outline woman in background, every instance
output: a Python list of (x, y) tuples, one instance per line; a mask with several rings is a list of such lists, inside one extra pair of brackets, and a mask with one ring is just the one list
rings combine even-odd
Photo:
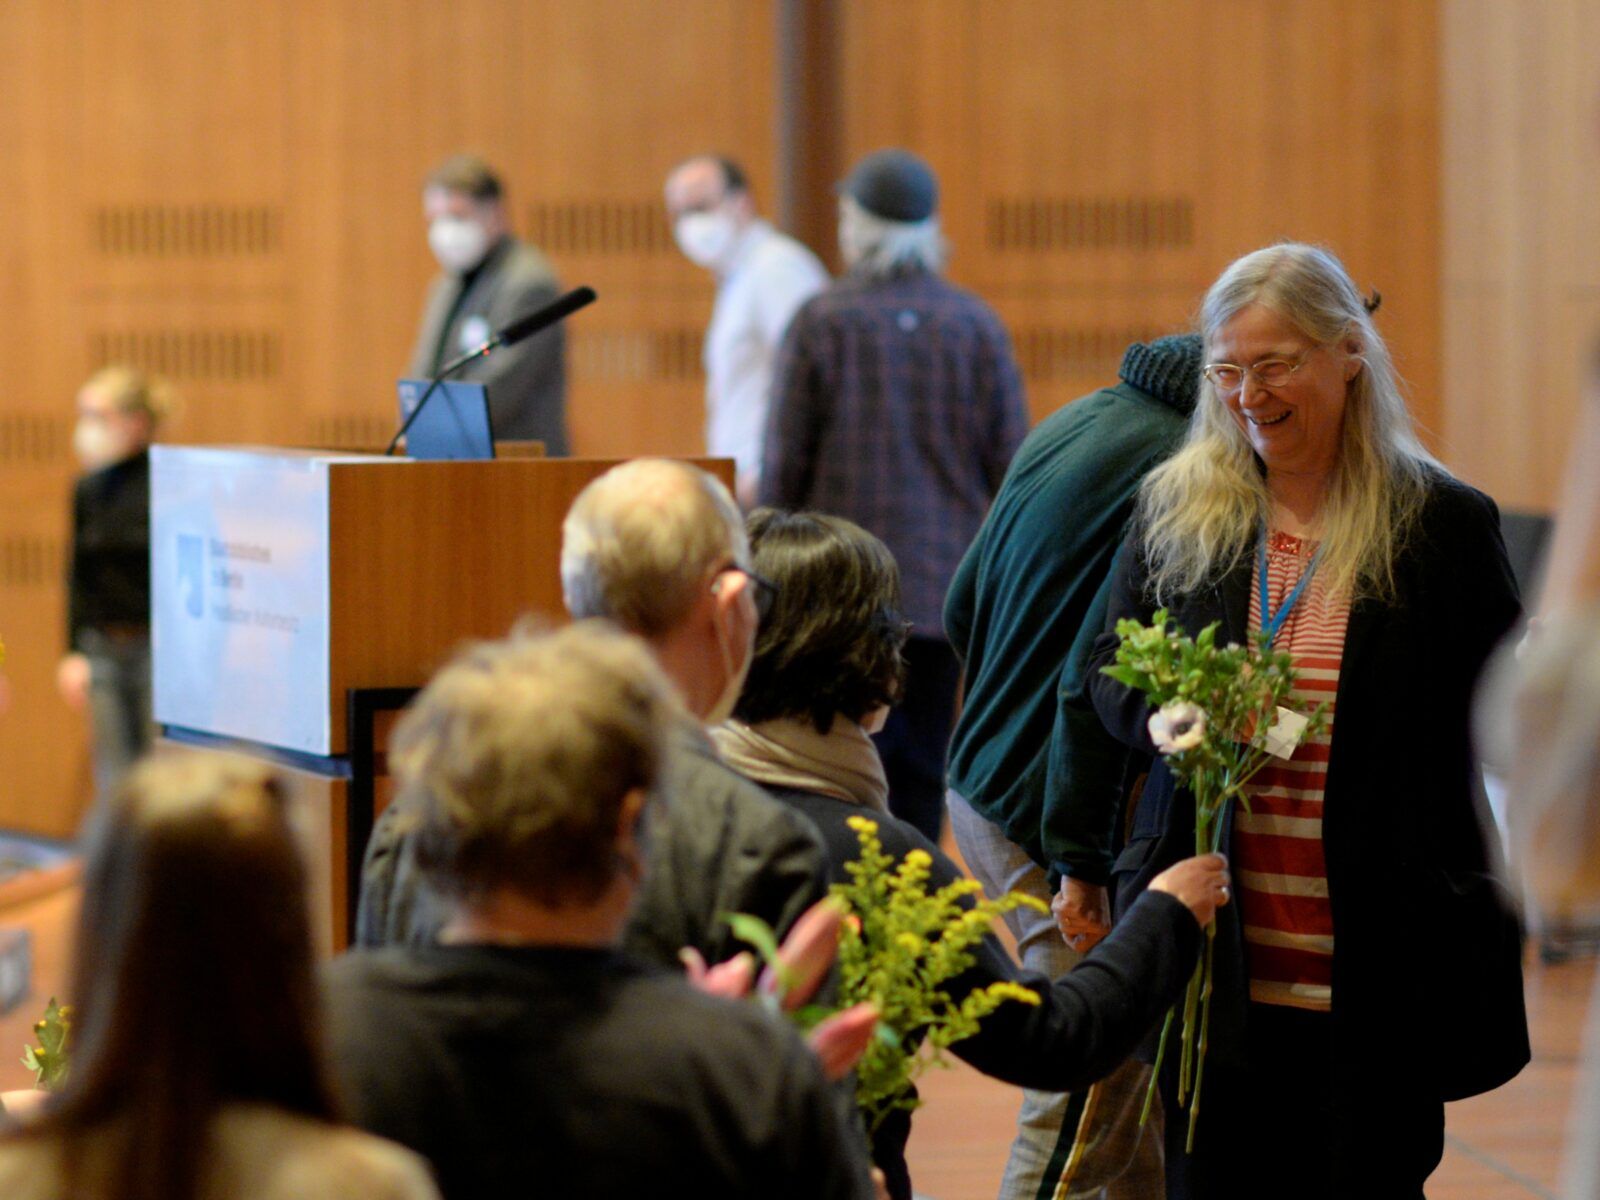
[(58, 687), (70, 706), (90, 709), (95, 795), (105, 798), (116, 780), (148, 746), (151, 712), (148, 448), (170, 404), (165, 386), (131, 367), (111, 365), (91, 377), (78, 392), (73, 446), (84, 471), (74, 489), (68, 596), (68, 652), (58, 666)]
[(266, 767), (228, 756), (184, 752), (139, 763), (96, 816), (89, 836), (70, 997), (74, 1008), (67, 1080), (21, 1127), (0, 1137), (0, 1195), (9, 1200), (332, 1200), (438, 1200), (424, 1163), (406, 1150), (334, 1123), (336, 1107), (324, 1062), (302, 860), (286, 817), (284, 786)]

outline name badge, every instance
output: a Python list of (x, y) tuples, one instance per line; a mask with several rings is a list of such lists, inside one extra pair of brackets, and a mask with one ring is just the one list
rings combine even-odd
[(1276, 710), (1276, 719), (1260, 740), (1260, 745), (1270, 755), (1283, 759), (1290, 759), (1301, 741), (1309, 722), (1309, 718), (1280, 706)]
[(490, 338), (492, 332), (487, 320), (482, 315), (475, 315), (466, 319), (461, 325), (458, 340), (458, 345), (461, 352), (475, 350)]

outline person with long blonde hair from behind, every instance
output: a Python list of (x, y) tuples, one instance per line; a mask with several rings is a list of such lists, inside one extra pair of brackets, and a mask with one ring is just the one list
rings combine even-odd
[[(1334, 254), (1317, 246), (1284, 242), (1242, 257), (1226, 269), (1203, 300), (1204, 380), (1184, 447), (1147, 477), (1113, 580), (1107, 623), (1092, 656), (1092, 701), (1110, 732), (1150, 755), (1145, 698), (1097, 671), (1114, 660), (1119, 618), (1149, 619), (1160, 606), (1190, 635), (1217, 621), (1219, 644), (1262, 636), (1295, 662), (1297, 710), (1327, 703), (1328, 726), (1257, 775), (1223, 829), (1237, 900), (1219, 913), (1205, 1090), (1192, 1155), (1184, 1151), (1187, 1116), (1168, 1111), (1168, 1196), (1417, 1197), (1443, 1153), (1443, 1103), (1500, 1086), (1529, 1061), (1517, 918), (1497, 874), (1469, 721), (1473, 685), (1491, 651), (1521, 611), (1492, 500), (1448, 475), (1418, 441), (1372, 309)], [(1194, 803), (1158, 757), (1127, 821), (1127, 840), (1113, 871), (1117, 915), (1194, 842)]]

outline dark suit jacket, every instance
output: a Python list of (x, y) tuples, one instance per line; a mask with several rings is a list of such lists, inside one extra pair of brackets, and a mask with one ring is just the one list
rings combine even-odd
[[(559, 287), (552, 266), (538, 250), (509, 236), (494, 248), (462, 298), (462, 277), (444, 272), (431, 284), (409, 370), (411, 377), (428, 378), (434, 374), (442, 327), (446, 321), (443, 362), (471, 348), (463, 344), (463, 328), (473, 322), (474, 343), (557, 298)], [(458, 372), (454, 378), (488, 385), (493, 433), (497, 440), (543, 440), (547, 455), (566, 455), (569, 449), (565, 410), (564, 332), (559, 324), (512, 346), (502, 347)]]
[[(1383, 1087), (1413, 1084), (1447, 1101), (1486, 1091), (1513, 1077), (1530, 1058), (1521, 977), (1521, 930), (1501, 881), (1478, 766), (1470, 744), (1470, 709), (1475, 682), (1492, 649), (1519, 617), (1520, 605), (1491, 499), (1440, 472), (1398, 561), (1395, 602), (1358, 601), (1352, 608), (1344, 647), (1326, 787), (1324, 841), (1334, 924), (1333, 1015), (1338, 1060), (1372, 1067)], [(1113, 868), (1116, 910), (1121, 913), (1158, 871), (1193, 852), (1193, 800), (1158, 759), (1132, 815), (1129, 837)], [(1109, 731), (1131, 746), (1152, 754), (1144, 698), (1098, 672), (1115, 659), (1117, 618), (1149, 619), (1156, 607), (1145, 594), (1146, 566), (1135, 525), (1118, 558), (1107, 625), (1092, 654), (1091, 696)], [(1236, 908), (1219, 913), (1211, 1051), (1226, 1059), (1240, 1053), (1249, 1004), (1244, 946)], [(1238, 565), (1211, 585), (1167, 605), (1174, 620), (1190, 635), (1219, 620), (1219, 644), (1246, 640), (1254, 557), (1246, 554)]]

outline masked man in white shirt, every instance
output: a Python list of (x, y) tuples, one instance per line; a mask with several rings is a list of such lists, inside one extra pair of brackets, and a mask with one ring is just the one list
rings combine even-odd
[[(429, 291), (409, 370), (411, 377), (432, 378), (444, 364), (483, 343), (498, 330), (550, 303), (560, 292), (554, 270), (544, 255), (512, 234), (500, 179), (482, 159), (460, 154), (445, 161), (424, 182), (422, 197), (429, 244), (442, 269)], [(475, 361), (453, 378), (487, 384), (493, 434), (497, 440), (539, 440), (551, 456), (569, 453), (565, 411), (564, 339), (560, 324)]]
[(738, 499), (746, 509), (753, 505), (759, 476), (773, 363), (780, 341), (797, 308), (829, 282), (825, 268), (811, 251), (758, 217), (746, 174), (735, 162), (718, 156), (697, 156), (678, 165), (666, 179), (665, 198), (678, 246), (691, 261), (716, 273), (719, 286), (704, 349), (707, 384), (707, 452), (714, 456), (735, 458)]

